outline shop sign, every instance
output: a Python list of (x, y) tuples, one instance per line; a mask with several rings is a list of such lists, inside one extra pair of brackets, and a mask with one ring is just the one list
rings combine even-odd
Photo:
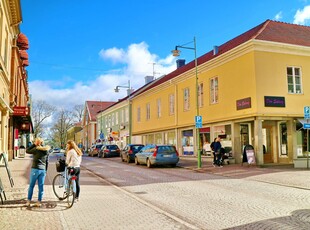
[(247, 97), (249, 98), (244, 98), (236, 101), (236, 104), (237, 110), (248, 109), (246, 108), (251, 108), (251, 97)]
[(29, 114), (29, 108), (24, 106), (15, 106), (13, 109), (13, 115), (16, 116), (28, 116)]
[(268, 96), (266, 96), (264, 97), (265, 107), (285, 107), (285, 97)]

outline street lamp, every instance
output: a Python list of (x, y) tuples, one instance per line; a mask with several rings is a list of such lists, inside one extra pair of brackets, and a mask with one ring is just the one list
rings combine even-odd
[[(194, 36), (193, 41), (192, 41), (183, 45), (177, 45), (174, 50), (170, 51), (172, 52), (173, 56), (180, 56), (180, 50), (178, 50), (178, 48), (182, 48), (187, 49), (194, 50), (195, 66), (195, 75), (196, 93), (196, 118), (195, 120), (196, 122), (199, 116), (199, 99), (198, 78), (197, 60), (197, 56), (196, 51), (197, 53), (196, 45), (196, 39)], [(197, 152), (198, 163), (198, 168), (201, 168), (201, 161), (200, 142), (200, 137), (199, 128), (197, 124), (196, 125), (195, 127), (196, 131), (196, 138), (197, 148), (196, 146), (198, 153)], [(186, 46), (188, 44), (193, 42), (194, 43), (194, 47), (190, 47)]]
[(117, 93), (119, 92), (119, 88), (127, 88), (128, 90), (128, 102), (129, 116), (128, 127), (129, 137), (128, 144), (131, 144), (132, 131), (131, 116), (132, 118), (132, 108), (130, 99), (131, 93), (131, 89), (130, 80), (128, 80), (128, 85), (126, 86), (115, 86), (117, 87), (113, 90)]

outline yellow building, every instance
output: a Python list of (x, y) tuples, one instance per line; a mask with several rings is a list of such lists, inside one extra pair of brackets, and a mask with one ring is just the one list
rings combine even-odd
[(305, 162), (303, 157), (307, 150), (306, 130), (302, 127), (304, 112), (304, 107), (310, 105), (310, 65), (310, 27), (284, 23), (268, 20), (231, 40), (198, 58), (198, 88), (196, 92), (195, 62), (193, 61), (165, 76), (133, 98), (132, 107), (132, 129), (133, 135), (143, 135), (143, 143), (167, 143), (176, 145), (180, 154), (187, 155), (197, 155), (197, 141), (195, 129), (195, 115), (202, 115), (202, 126), (199, 130), (199, 152), (202, 148), (203, 143), (210, 143), (216, 137), (220, 137), (222, 146), (232, 155), (236, 162), (241, 162), (243, 150), (246, 145), (253, 145), (257, 164), (275, 163), (295, 163), (295, 167), (303, 167)]

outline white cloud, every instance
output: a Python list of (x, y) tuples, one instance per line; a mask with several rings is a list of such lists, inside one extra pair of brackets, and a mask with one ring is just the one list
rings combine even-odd
[(303, 10), (298, 9), (294, 17), (294, 23), (297, 24), (305, 25), (309, 22), (310, 16), (310, 5), (306, 6), (302, 9)]
[(274, 19), (278, 21), (282, 19), (282, 11), (281, 11), (275, 15)]
[[(117, 85), (128, 86), (128, 79), (130, 81), (132, 88), (137, 89), (145, 84), (144, 76), (153, 75), (153, 63), (155, 63), (154, 70), (156, 74), (155, 77), (172, 72), (176, 67), (175, 62), (175, 58), (170, 55), (161, 60), (156, 54), (149, 53), (148, 46), (145, 42), (140, 42), (142, 43), (129, 45), (126, 50), (115, 48), (100, 51), (99, 53), (100, 57), (106, 60), (110, 60), (113, 62), (122, 64), (121, 68), (117, 71), (110, 71), (99, 76), (93, 76), (93, 80), (86, 82), (78, 82), (69, 88), (59, 88), (60, 85), (63, 85), (63, 82), (53, 81), (42, 81), (38, 80), (29, 82), (30, 91), (33, 100), (44, 100), (48, 103), (57, 106), (65, 108), (70, 108), (78, 104), (84, 104), (86, 100), (109, 101), (116, 101), (126, 96), (126, 89), (121, 89), (119, 93), (114, 93), (114, 89)], [(67, 77), (68, 81), (72, 83), (71, 78)]]

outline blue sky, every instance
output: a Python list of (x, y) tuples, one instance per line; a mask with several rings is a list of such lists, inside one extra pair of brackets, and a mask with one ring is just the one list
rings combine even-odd
[[(268, 19), (310, 26), (310, 0), (238, 0), (234, 1), (224, 0), (116, 0), (94, 0), (90, 1), (82, 0), (21, 0), (23, 22), (20, 27), (22, 32), (28, 37), (30, 46), (28, 51), (30, 64), (27, 68), (30, 90), (33, 100), (44, 100), (51, 104), (61, 107), (68, 107), (78, 104), (83, 104), (87, 100), (115, 101), (126, 95), (126, 90), (122, 89), (119, 93), (115, 93), (113, 89), (118, 85), (126, 85), (129, 79), (134, 90), (144, 85), (144, 76), (153, 75), (153, 66), (156, 78), (169, 73), (176, 68), (175, 59), (171, 54), (171, 50), (177, 45), (182, 45), (192, 41), (196, 36), (197, 46), (197, 55), (200, 56), (212, 49), (214, 45), (220, 45)], [(180, 58), (185, 58), (187, 63), (194, 59), (193, 51), (183, 49)]]

